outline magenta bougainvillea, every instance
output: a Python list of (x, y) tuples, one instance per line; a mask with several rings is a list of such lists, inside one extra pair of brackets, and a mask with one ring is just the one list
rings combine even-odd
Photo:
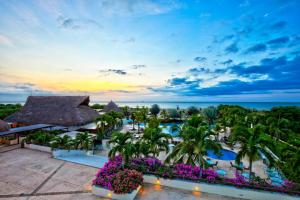
[(199, 167), (185, 164), (178, 164), (171, 166), (166, 165), (158, 159), (154, 157), (135, 158), (130, 160), (125, 166), (120, 155), (114, 158), (109, 160), (98, 172), (95, 179), (93, 180), (93, 184), (113, 191), (116, 193), (128, 193), (136, 189), (140, 185), (142, 184), (143, 179), (142, 174), (151, 174), (165, 178), (175, 178), (196, 181), (205, 181), (211, 183), (215, 182), (220, 183), (233, 185), (237, 187), (243, 187), (274, 191), (282, 192), (286, 192), (300, 195), (299, 190), (300, 188), (298, 184), (285, 180), (281, 186), (274, 186), (268, 183), (264, 180), (252, 180), (251, 182), (243, 177), (237, 170), (234, 178), (229, 178), (219, 177), (215, 170), (211, 169), (203, 169)]
[(93, 181), (93, 185), (95, 185), (100, 186), (113, 191), (118, 194), (125, 193), (129, 193), (134, 190), (138, 188), (138, 186), (142, 184), (143, 180), (142, 173), (139, 172), (135, 170), (125, 169), (122, 166), (122, 157), (118, 156), (112, 159), (111, 159), (107, 162), (104, 165), (98, 172), (96, 175), (96, 177)]

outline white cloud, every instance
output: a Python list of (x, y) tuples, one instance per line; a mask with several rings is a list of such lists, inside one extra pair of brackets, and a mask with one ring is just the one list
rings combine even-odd
[(11, 47), (15, 47), (15, 46), (11, 39), (6, 36), (5, 36), (1, 34), (0, 35), (0, 45), (8, 46)]

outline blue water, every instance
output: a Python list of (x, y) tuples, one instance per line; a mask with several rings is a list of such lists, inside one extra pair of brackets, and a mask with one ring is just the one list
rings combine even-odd
[(175, 125), (179, 125), (181, 124), (171, 123), (163, 123), (159, 126), (162, 128), (162, 132), (170, 135), (174, 137), (178, 136), (179, 132), (180, 131), (176, 131), (172, 132), (172, 127)]
[[(130, 101), (132, 102), (120, 101), (116, 101), (116, 102), (119, 106), (140, 107), (144, 106), (149, 107), (154, 104), (158, 104), (161, 108), (176, 108), (178, 107), (182, 109), (185, 109), (191, 106), (194, 106), (200, 108), (204, 108), (210, 106), (217, 106), (222, 104), (225, 105), (238, 105), (243, 107), (261, 110), (268, 110), (272, 108), (272, 107), (283, 106), (296, 106), (300, 107), (300, 102), (158, 102), (152, 101), (146, 102)], [(19, 103), (23, 105), (24, 105), (25, 101), (0, 101), (0, 103), (7, 104), (12, 104)], [(91, 105), (97, 103), (102, 104), (106, 104), (109, 102), (105, 101), (93, 101), (92, 99)]]
[(213, 150), (207, 150), (207, 156), (214, 159), (225, 160), (235, 160), (236, 156), (236, 153), (232, 151), (224, 149), (223, 148), (220, 152), (221, 154), (220, 156), (216, 155)]
[(54, 158), (71, 162), (85, 165), (94, 167), (99, 168), (103, 167), (103, 166), (108, 160), (108, 158), (103, 156), (93, 155), (70, 155), (66, 156), (57, 156)]
[[(272, 107), (283, 106), (296, 106), (300, 107), (300, 102), (153, 102), (127, 102), (122, 101), (118, 102), (115, 102), (120, 106), (138, 107), (136, 106), (143, 107), (141, 106), (150, 107), (154, 104), (158, 104), (161, 108), (172, 108), (176, 110), (177, 106), (182, 109), (185, 109), (191, 106), (194, 106), (200, 108), (204, 108), (210, 106), (217, 106), (222, 104), (225, 105), (237, 105), (248, 108), (262, 110), (268, 110), (272, 108)], [(102, 102), (94, 102), (90, 104), (96, 103), (105, 104), (109, 103), (108, 102), (100, 101)]]

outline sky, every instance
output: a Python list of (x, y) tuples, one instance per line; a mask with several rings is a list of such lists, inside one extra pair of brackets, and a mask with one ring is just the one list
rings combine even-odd
[(181, 0), (73, 0), (66, 1), (60, 0), (0, 0), (0, 101), (24, 101), (28, 95), (90, 95), (92, 101), (204, 101), (247, 102), (251, 101), (286, 102), (300, 102), (300, 1), (296, 0)]

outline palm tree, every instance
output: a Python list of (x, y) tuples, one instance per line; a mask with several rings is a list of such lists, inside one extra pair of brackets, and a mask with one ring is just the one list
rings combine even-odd
[(136, 112), (132, 112), (131, 115), (131, 117), (133, 128), (131, 129), (135, 130), (135, 127), (134, 127), (136, 120)]
[(122, 109), (123, 113), (127, 120), (129, 119), (130, 115), (130, 108), (127, 106), (126, 106), (122, 107)]
[(74, 143), (72, 139), (69, 135), (65, 135), (62, 137), (58, 136), (54, 137), (52, 141), (51, 142), (51, 147), (54, 149), (66, 149), (70, 150), (73, 147)]
[(142, 121), (145, 125), (145, 127), (147, 122), (149, 110), (148, 108), (143, 106), (143, 107), (139, 109), (140, 112), (142, 117)]
[(215, 124), (215, 120), (217, 119), (218, 112), (217, 114), (217, 108), (213, 106), (209, 106), (209, 107), (203, 109), (202, 112), (206, 119), (207, 119), (208, 123), (210, 126), (214, 124)]
[(140, 130), (140, 123), (144, 121), (144, 117), (142, 112), (140, 111), (136, 111), (135, 114), (135, 121), (137, 122), (138, 128), (138, 134)]
[(160, 114), (165, 121), (168, 117), (168, 113), (166, 109), (162, 109), (161, 113)]
[(161, 150), (165, 150), (167, 154), (169, 151), (169, 140), (172, 140), (172, 136), (168, 134), (162, 133), (162, 128), (159, 127), (160, 123), (159, 119), (153, 118), (149, 121), (149, 123), (148, 127), (144, 130), (144, 133), (142, 139), (145, 143), (145, 144), (149, 146), (149, 151), (152, 152), (153, 156), (158, 156)]
[(110, 158), (114, 157), (118, 154), (122, 156), (125, 159), (125, 163), (127, 163), (131, 157), (135, 154), (136, 147), (135, 146), (132, 142), (132, 137), (131, 133), (127, 132), (128, 133), (114, 132), (112, 135), (111, 139), (108, 142), (108, 144), (113, 144), (113, 146), (109, 152), (108, 155)]
[(275, 164), (277, 162), (276, 161), (273, 157), (272, 153), (270, 152), (269, 148), (272, 148), (273, 144), (270, 140), (265, 137), (264, 136), (264, 126), (263, 126), (259, 124), (254, 126), (249, 128), (249, 127), (238, 125), (234, 127), (233, 132), (230, 136), (229, 139), (232, 144), (239, 143), (241, 144), (240, 150), (237, 154), (236, 161), (238, 163), (240, 163), (243, 158), (247, 156), (249, 160), (249, 172), (250, 170), (249, 177), (251, 180), (252, 176), (252, 163), (257, 160), (260, 159), (260, 153), (263, 153), (268, 159), (271, 166)]
[(76, 143), (76, 147), (82, 149), (89, 150), (93, 142), (93, 140), (89, 133), (85, 132), (83, 133), (79, 133), (77, 134), (75, 139)]
[(168, 163), (172, 162), (175, 163), (184, 163), (188, 164), (202, 166), (204, 169), (206, 166), (205, 157), (208, 150), (213, 150), (216, 154), (221, 149), (221, 145), (218, 143), (210, 139), (210, 136), (215, 134), (208, 128), (207, 125), (195, 127), (188, 125), (184, 125), (180, 134), (181, 138), (182, 136), (183, 141), (176, 145), (173, 150), (168, 156), (165, 162)]
[(271, 116), (267, 118), (266, 123), (267, 124), (269, 128), (269, 132), (273, 138), (277, 139), (281, 139), (284, 134), (285, 131), (289, 131), (288, 130), (287, 128), (289, 124), (289, 120), (279, 116), (277, 117)]

